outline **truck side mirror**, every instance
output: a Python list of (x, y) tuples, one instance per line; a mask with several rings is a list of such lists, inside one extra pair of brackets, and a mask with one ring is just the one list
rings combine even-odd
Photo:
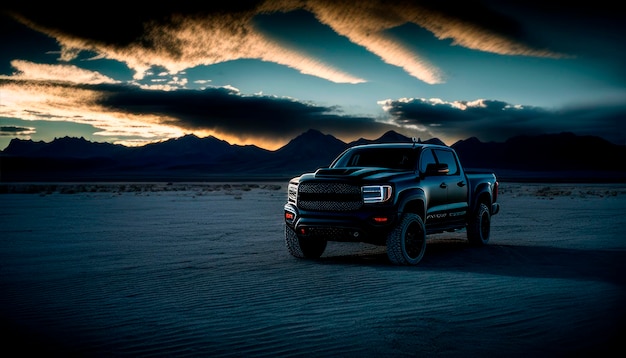
[(448, 164), (444, 163), (440, 163), (436, 164), (432, 163), (427, 165), (425, 175), (428, 176), (437, 176), (446, 175), (449, 173), (449, 169)]

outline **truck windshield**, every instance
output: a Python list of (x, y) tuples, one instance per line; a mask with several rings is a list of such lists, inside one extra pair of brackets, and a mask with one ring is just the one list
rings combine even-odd
[(332, 164), (330, 168), (349, 167), (378, 167), (394, 169), (413, 170), (416, 168), (417, 156), (417, 150), (409, 148), (365, 148), (347, 151)]

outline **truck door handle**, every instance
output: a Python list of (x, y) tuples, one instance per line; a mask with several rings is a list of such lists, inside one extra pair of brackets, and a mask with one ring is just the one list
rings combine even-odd
[(461, 181), (457, 183), (457, 186), (462, 187), (463, 187), (465, 186), (465, 182), (463, 181)]
[(440, 188), (444, 189), (447, 188), (447, 184), (444, 182), (443, 181), (440, 185)]

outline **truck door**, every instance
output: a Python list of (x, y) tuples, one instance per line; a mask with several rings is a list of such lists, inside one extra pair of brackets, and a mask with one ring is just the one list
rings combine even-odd
[(437, 175), (427, 174), (427, 169), (429, 165), (436, 165), (436, 160), (431, 149), (426, 149), (421, 154), (419, 170), (423, 173), (421, 181), (421, 186), (426, 194), (428, 199), (428, 203), (425, 222), (430, 223), (435, 223), (447, 215), (446, 213), (447, 195), (447, 189), (445, 185), (441, 185), (442, 181), (445, 177), (441, 175)]
[(449, 171), (446, 175), (440, 177), (441, 185), (446, 187), (447, 191), (445, 212), (447, 215), (446, 221), (451, 222), (464, 221), (468, 208), (468, 190), (469, 184), (459, 164), (455, 153), (450, 150), (444, 149), (436, 149), (434, 152), (438, 162), (447, 164)]

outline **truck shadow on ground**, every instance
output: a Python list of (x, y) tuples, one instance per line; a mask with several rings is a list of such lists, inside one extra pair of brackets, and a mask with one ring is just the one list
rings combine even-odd
[(520, 277), (531, 277), (601, 281), (626, 287), (626, 251), (618, 250), (577, 249), (542, 246), (526, 246), (489, 244), (483, 247), (471, 247), (465, 239), (435, 239), (428, 242), (424, 258), (417, 266), (396, 266), (390, 263), (383, 247), (377, 250), (340, 254), (322, 256), (318, 261), (324, 264), (336, 264), (365, 265), (387, 270), (428, 271), (454, 271)]

